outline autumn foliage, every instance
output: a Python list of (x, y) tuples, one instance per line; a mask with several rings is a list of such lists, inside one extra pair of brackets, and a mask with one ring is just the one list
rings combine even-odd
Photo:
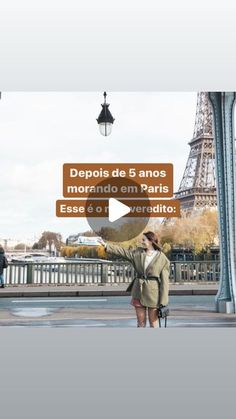
[(189, 217), (184, 217), (178, 218), (172, 223), (162, 224), (157, 231), (164, 250), (168, 252), (175, 244), (186, 248), (192, 249), (195, 254), (201, 253), (202, 251), (206, 251), (208, 246), (214, 244), (218, 244), (218, 214), (217, 210), (210, 210), (206, 209), (200, 213), (196, 213)]
[(64, 246), (61, 250), (61, 256), (66, 257), (72, 258), (73, 257), (92, 258), (105, 259), (107, 256), (103, 246), (85, 246), (79, 245), (81, 246)]
[[(171, 222), (163, 223), (161, 224), (159, 220), (153, 221), (146, 227), (145, 231), (151, 230), (156, 233), (163, 251), (167, 254), (169, 254), (173, 246), (179, 246), (190, 249), (196, 254), (207, 251), (208, 246), (218, 243), (218, 214), (217, 210), (206, 210), (196, 213), (189, 217), (180, 217), (175, 219), (171, 219)], [(66, 246), (61, 249), (61, 255), (68, 257), (81, 257), (105, 259), (112, 259), (112, 255), (106, 253), (103, 246)], [(129, 241), (123, 241), (120, 243), (123, 247), (130, 248), (134, 248), (140, 244), (142, 233), (140, 235)], [(114, 241), (113, 232), (111, 232), (111, 238), (109, 235), (109, 231), (106, 229), (106, 240), (110, 241)], [(126, 228), (129, 228), (128, 223)]]

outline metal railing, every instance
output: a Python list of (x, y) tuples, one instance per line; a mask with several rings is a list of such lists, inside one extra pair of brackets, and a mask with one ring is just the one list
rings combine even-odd
[[(8, 285), (24, 285), (28, 284), (33, 285), (77, 285), (124, 283), (129, 283), (133, 278), (135, 273), (132, 265), (126, 262), (117, 261), (117, 262), (106, 261), (102, 262), (92, 261), (91, 260), (82, 262), (78, 261), (60, 263), (44, 262), (10, 263), (8, 268), (4, 271), (5, 283)], [(220, 265), (219, 261), (179, 262), (171, 262), (170, 283), (197, 282), (215, 282), (219, 281), (220, 273)]]
[(189, 261), (181, 262), (179, 261), (171, 262), (171, 268), (170, 281), (173, 282), (218, 282), (220, 278), (220, 261)]

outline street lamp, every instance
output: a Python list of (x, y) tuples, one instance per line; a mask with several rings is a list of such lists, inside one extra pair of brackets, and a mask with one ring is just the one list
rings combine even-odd
[(111, 134), (112, 129), (112, 125), (115, 119), (113, 117), (111, 113), (108, 108), (109, 106), (110, 105), (106, 103), (106, 98), (107, 94), (108, 93), (104, 92), (104, 102), (105, 103), (101, 104), (102, 108), (102, 110), (97, 119), (98, 125), (99, 123), (99, 128), (100, 132), (103, 136), (107, 136)]
[(46, 250), (49, 254), (51, 257), (51, 247), (48, 239), (46, 242)]
[(54, 240), (52, 240), (51, 247), (51, 255), (54, 256), (55, 256), (56, 250), (56, 248)]

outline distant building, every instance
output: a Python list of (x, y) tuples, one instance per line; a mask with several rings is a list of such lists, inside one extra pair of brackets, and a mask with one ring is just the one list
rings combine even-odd
[(70, 235), (66, 240), (66, 245), (75, 245), (80, 246), (78, 245), (89, 246), (96, 246), (100, 244), (98, 240), (99, 239), (101, 239), (101, 237), (96, 236), (96, 237), (76, 235)]
[(17, 244), (22, 243), (18, 240), (16, 240), (9, 238), (0, 238), (0, 245), (6, 250), (10, 250), (14, 249), (14, 248)]
[(176, 245), (172, 246), (171, 252), (169, 256), (171, 261), (189, 261), (210, 260), (219, 260), (220, 256), (219, 246), (214, 244), (212, 244), (208, 246), (208, 252), (206, 251), (201, 252), (201, 254), (197, 255), (194, 254), (193, 249), (189, 248), (185, 248), (184, 246), (180, 246)]
[(23, 240), (8, 238), (0, 238), (0, 245), (6, 250), (12, 250), (19, 244), (25, 244), (25, 246), (31, 247), (33, 243), (32, 241), (28, 240)]

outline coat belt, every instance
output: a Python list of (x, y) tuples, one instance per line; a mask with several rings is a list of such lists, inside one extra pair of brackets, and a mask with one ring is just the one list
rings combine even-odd
[(140, 278), (146, 280), (155, 280), (159, 281), (159, 277), (155, 276), (141, 275), (137, 276), (137, 278)]

